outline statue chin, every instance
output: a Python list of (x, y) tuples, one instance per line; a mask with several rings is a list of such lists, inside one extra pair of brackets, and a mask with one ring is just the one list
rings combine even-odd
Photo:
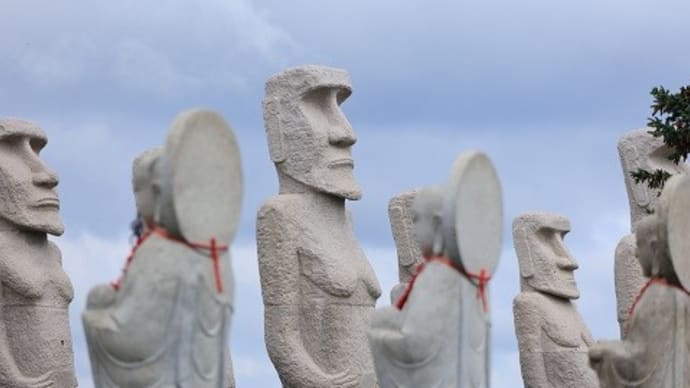
[(562, 287), (554, 287), (551, 285), (536, 285), (532, 287), (539, 291), (552, 296), (565, 299), (573, 300), (579, 298), (579, 292), (576, 287), (571, 287), (566, 285), (562, 285)]

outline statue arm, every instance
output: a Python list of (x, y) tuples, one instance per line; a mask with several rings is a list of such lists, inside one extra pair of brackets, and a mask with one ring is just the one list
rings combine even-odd
[[(416, 280), (415, 285), (402, 311), (392, 306), (377, 310), (373, 318), (369, 335), (373, 345), (377, 346), (388, 357), (393, 357), (399, 362), (405, 364), (420, 364), (432, 358), (439, 352), (443, 344), (449, 340), (446, 336), (450, 323), (448, 319), (459, 319), (459, 312), (454, 313), (449, 311), (451, 303), (461, 303), (460, 289), (457, 276), (450, 268), (437, 264), (429, 264)], [(447, 317), (448, 314), (457, 316)]]
[(315, 362), (303, 344), (299, 324), (300, 319), (299, 308), (299, 265), (294, 237), (289, 231), (289, 221), (274, 206), (264, 205), (259, 213), (257, 221), (257, 247), (265, 317), (265, 337), (268, 354), (279, 373), (284, 385), (311, 388), (350, 386), (345, 373), (334, 375), (326, 374)]
[(542, 327), (541, 316), (537, 303), (529, 300), (529, 296), (521, 293), (515, 298), (513, 307), (515, 327), (517, 337), (520, 356), (520, 364), (525, 388), (552, 388), (547, 378), (541, 342)]

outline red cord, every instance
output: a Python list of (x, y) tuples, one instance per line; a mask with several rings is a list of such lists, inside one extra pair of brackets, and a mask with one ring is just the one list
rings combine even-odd
[(121, 282), (125, 275), (127, 271), (129, 266), (130, 266), (136, 252), (146, 239), (151, 235), (151, 231), (148, 231), (142, 235), (138, 237), (135, 243), (132, 247), (129, 255), (127, 256), (125, 264), (121, 271), (121, 276), (115, 281), (111, 282), (111, 286), (117, 291), (119, 291), (121, 284)]
[[(429, 258), (425, 258), (425, 262), (438, 262), (454, 269), (467, 278), (477, 287), (477, 297), (481, 299), (484, 311), (487, 312), (488, 308), (488, 302), (486, 296), (486, 289), (491, 278), (483, 267), (480, 271), (478, 275), (465, 270), (463, 267), (444, 256), (433, 256)], [(407, 301), (417, 278), (423, 270), (425, 266), (425, 263), (421, 263), (417, 268), (412, 278), (406, 287), (404, 292), (398, 299), (395, 304), (397, 308), (401, 310)], [(473, 280), (477, 281), (476, 285)]]
[(194, 249), (209, 250), (213, 265), (215, 281), (218, 293), (222, 293), (223, 289), (222, 278), (220, 272), (220, 265), (219, 260), (221, 251), (228, 251), (228, 245), (218, 245), (216, 241), (215, 237), (211, 237), (208, 244), (204, 243), (190, 242), (173, 236), (165, 229), (157, 225), (153, 230), (158, 235), (171, 241), (183, 244)]
[(665, 286), (670, 287), (676, 288), (682, 291), (686, 294), (690, 296), (690, 292), (681, 286), (676, 284), (670, 283), (664, 278), (660, 276), (656, 276), (649, 279), (640, 290), (635, 298), (635, 299), (628, 312), (628, 317), (626, 321), (625, 336), (627, 336), (631, 327), (632, 320), (635, 309), (638, 303), (641, 299), (644, 294), (647, 290), (652, 284), (660, 284)]

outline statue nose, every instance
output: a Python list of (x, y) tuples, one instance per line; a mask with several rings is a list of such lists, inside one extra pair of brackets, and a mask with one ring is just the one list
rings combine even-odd
[(33, 181), (36, 186), (44, 187), (50, 189), (52, 189), (58, 185), (58, 179), (57, 174), (49, 170), (45, 170), (34, 174)]
[(557, 259), (557, 266), (561, 269), (571, 271), (573, 271), (579, 268), (578, 264), (577, 263), (572, 257), (568, 256), (562, 256)]
[(347, 147), (351, 146), (355, 144), (357, 139), (352, 128), (345, 118), (345, 122), (332, 126), (329, 130), (329, 144), (340, 147)]

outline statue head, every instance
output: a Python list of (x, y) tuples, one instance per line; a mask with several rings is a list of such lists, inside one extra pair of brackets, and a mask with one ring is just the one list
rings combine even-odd
[(307, 188), (339, 197), (354, 200), (361, 198), (361, 190), (353, 175), (354, 167), (351, 150), (356, 141), (356, 136), (350, 124), (340, 108), (340, 104), (351, 94), (351, 85), (348, 73), (343, 70), (320, 66), (310, 65), (289, 69), (270, 78), (266, 83), (265, 97), (263, 103), (264, 118), (271, 158), (277, 169), (282, 192), (293, 192)]
[(672, 152), (663, 142), (662, 138), (656, 138), (647, 131), (651, 129), (639, 129), (627, 133), (621, 137), (618, 143), (618, 149), (624, 176), (630, 207), (631, 225), (633, 226), (644, 217), (652, 212), (658, 202), (659, 190), (649, 188), (647, 183), (636, 184), (630, 174), (640, 169), (651, 171), (659, 169), (675, 174), (687, 169), (685, 164), (677, 165), (667, 158)]
[(443, 197), (444, 192), (442, 186), (433, 186), (419, 190), (415, 197), (412, 210), (415, 233), (419, 247), (423, 256), (427, 258), (434, 256), (443, 254), (443, 234), (442, 229)]
[[(403, 267), (410, 267), (417, 263), (422, 257), (415, 233), (415, 226), (413, 220), (413, 206), (417, 193), (416, 189), (402, 193), (392, 198), (389, 202), (388, 213), (397, 253), (399, 265)], [(401, 281), (407, 281), (408, 274), (400, 272)]]
[(576, 261), (568, 251), (563, 241), (564, 235), (570, 231), (570, 224), (567, 218), (559, 215), (544, 213), (529, 213), (518, 216), (513, 223), (513, 238), (520, 269), (522, 291), (534, 290), (561, 298), (570, 299), (578, 298), (579, 294), (574, 277), (574, 270), (578, 268)]
[(151, 228), (154, 223), (155, 204), (155, 200), (157, 194), (154, 189), (154, 180), (155, 167), (158, 160), (162, 153), (162, 147), (156, 147), (145, 151), (136, 158), (133, 163), (132, 181), (137, 213), (143, 223), (145, 228)]
[[(687, 283), (687, 228), (690, 223), (688, 219), (690, 190), (690, 180), (687, 174), (676, 174), (667, 181), (657, 203), (654, 213), (646, 216), (635, 224), (636, 248), (636, 256), (646, 277), (662, 277), (673, 283), (679, 283), (677, 270), (681, 271), (683, 280)], [(680, 267), (674, 269), (674, 263)]]
[(21, 120), (13, 119), (0, 119), (0, 220), (1, 228), (61, 235), (65, 230), (59, 215), (59, 201), (56, 189), (58, 178), (56, 174), (45, 165), (38, 155), (47, 143), (47, 137), (43, 130), (36, 124)]

